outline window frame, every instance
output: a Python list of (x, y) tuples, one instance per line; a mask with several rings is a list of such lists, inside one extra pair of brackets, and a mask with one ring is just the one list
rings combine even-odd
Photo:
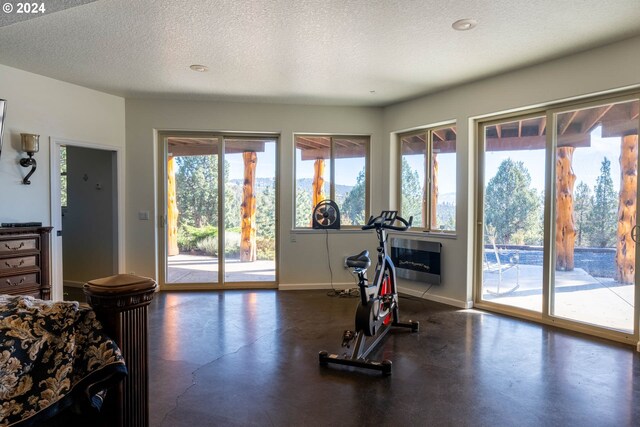
[[(424, 174), (426, 188), (423, 195), (422, 204), (422, 209), (425, 214), (424, 225), (413, 225), (409, 230), (450, 235), (455, 235), (457, 232), (457, 203), (456, 203), (454, 216), (456, 219), (454, 230), (432, 228), (432, 210), (430, 201), (431, 199), (433, 176), (433, 167), (426, 167), (426, 165), (432, 165), (433, 159), (433, 136), (435, 132), (452, 128), (457, 135), (457, 121), (452, 121), (434, 126), (429, 126), (406, 132), (396, 133), (398, 150), (397, 171), (397, 204), (400, 215), (403, 215), (402, 208), (402, 172), (403, 148), (402, 139), (419, 135), (425, 135), (425, 143), (426, 157)], [(454, 151), (456, 158), (456, 198), (458, 193), (457, 188), (457, 137), (456, 139), (456, 151)]]
[[(293, 181), (293, 204), (292, 208), (293, 212), (293, 224), (292, 230), (313, 230), (311, 223), (311, 218), (309, 218), (309, 226), (298, 226), (296, 202), (297, 198), (298, 165), (296, 152), (298, 148), (297, 145), (298, 138), (303, 137), (322, 137), (329, 138), (330, 142), (329, 147), (329, 167), (330, 171), (329, 176), (329, 196), (324, 199), (329, 199), (337, 202), (335, 198), (335, 170), (335, 140), (352, 138), (355, 139), (362, 139), (365, 147), (365, 214), (364, 218), (366, 223), (370, 215), (371, 171), (370, 172), (371, 142), (371, 134), (339, 134), (317, 133), (294, 133), (293, 138), (293, 160), (294, 166)], [(341, 229), (354, 230), (359, 230), (365, 223), (358, 225), (349, 225), (341, 224)]]

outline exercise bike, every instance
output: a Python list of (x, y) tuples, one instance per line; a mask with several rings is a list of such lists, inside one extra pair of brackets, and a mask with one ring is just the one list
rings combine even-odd
[[(343, 334), (342, 347), (346, 349), (344, 355), (332, 354), (322, 350), (319, 354), (319, 363), (324, 366), (331, 363), (378, 370), (387, 375), (391, 374), (391, 361), (386, 359), (381, 361), (370, 360), (367, 357), (382, 340), (392, 327), (408, 328), (413, 332), (419, 331), (419, 322), (410, 321), (406, 323), (400, 322), (395, 267), (386, 250), (386, 230), (405, 231), (412, 225), (412, 217), (407, 221), (397, 215), (397, 211), (383, 211), (378, 217), (370, 217), (368, 223), (361, 229), (366, 230), (375, 229), (379, 240), (378, 253), (378, 259), (373, 282), (368, 281), (366, 273), (372, 263), (367, 250), (346, 259), (346, 266), (352, 268), (358, 276), (359, 283), (360, 299), (356, 312), (355, 321), (355, 331), (346, 330)], [(394, 225), (397, 221), (401, 225)]]

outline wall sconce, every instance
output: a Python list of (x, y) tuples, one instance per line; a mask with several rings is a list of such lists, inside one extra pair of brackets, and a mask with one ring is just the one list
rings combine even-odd
[(22, 151), (27, 152), (28, 158), (20, 159), (20, 165), (23, 167), (27, 167), (31, 166), (31, 170), (26, 176), (23, 180), (23, 184), (28, 185), (32, 183), (29, 180), (29, 179), (35, 171), (37, 166), (37, 162), (33, 157), (34, 154), (39, 151), (39, 136), (41, 135), (21, 133), (21, 147)]

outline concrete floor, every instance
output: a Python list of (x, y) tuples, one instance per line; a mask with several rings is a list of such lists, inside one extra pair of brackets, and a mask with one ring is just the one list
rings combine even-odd
[(387, 378), (376, 372), (338, 366), (324, 367), (318, 366), (318, 350), (339, 351), (343, 329), (351, 329), (357, 299), (327, 297), (324, 291), (270, 291), (168, 292), (158, 294), (150, 306), (150, 376), (151, 426), (359, 426), (637, 426), (640, 414), (640, 355), (634, 348), (504, 316), (472, 310), (461, 310), (427, 301), (401, 297), (401, 318), (420, 321), (421, 332), (392, 331), (374, 358), (393, 360), (393, 374)]

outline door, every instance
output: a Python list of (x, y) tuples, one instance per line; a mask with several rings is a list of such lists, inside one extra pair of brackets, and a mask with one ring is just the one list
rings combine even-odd
[(546, 117), (543, 113), (532, 116), (501, 120), (487, 123), (482, 126), (484, 146), (483, 157), (483, 186), (481, 264), (481, 281), (480, 298), (484, 301), (509, 307), (541, 313), (543, 300), (543, 252), (545, 173)]
[(219, 282), (219, 243), (220, 237), (218, 231), (220, 204), (219, 197), (220, 189), (218, 184), (220, 176), (221, 139), (216, 136), (202, 135), (200, 136), (173, 136), (165, 138), (167, 151), (162, 163), (166, 166), (165, 193), (161, 199), (167, 201), (163, 207), (166, 213), (165, 248), (164, 256), (166, 273), (164, 283), (171, 284), (209, 283), (214, 284)]
[(477, 214), (476, 305), (622, 341), (637, 342), (639, 321), (637, 279), (638, 255), (633, 237), (637, 234), (639, 100), (637, 96), (604, 99), (485, 122), (479, 125), (479, 210)]
[(249, 139), (241, 137), (225, 137), (224, 174), (225, 178), (224, 193), (225, 228), (224, 233), (224, 277), (225, 283), (238, 282), (275, 282), (276, 228), (276, 139)]
[(161, 229), (162, 253), (164, 278), (160, 283), (173, 289), (192, 289), (230, 287), (276, 287), (276, 241), (277, 231), (276, 185), (277, 139), (273, 136), (190, 133), (179, 134), (166, 132), (162, 137), (165, 149), (160, 163), (166, 172), (163, 181), (162, 209), (166, 212), (166, 227)]
[(556, 317), (626, 333), (633, 333), (636, 279), (636, 244), (632, 238), (632, 231), (637, 223), (638, 115), (638, 100), (602, 103), (561, 110), (554, 112), (554, 139), (556, 143), (556, 157), (555, 178), (556, 186), (555, 209), (555, 237), (552, 241), (554, 273), (550, 289), (550, 315)]

